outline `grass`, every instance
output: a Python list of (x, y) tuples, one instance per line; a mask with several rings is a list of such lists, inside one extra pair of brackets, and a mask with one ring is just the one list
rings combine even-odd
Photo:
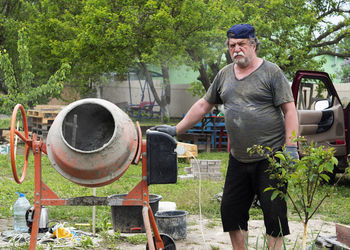
[[(7, 218), (12, 217), (12, 206), (17, 198), (15, 192), (19, 191), (25, 194), (29, 201), (33, 204), (34, 198), (34, 160), (32, 155), (30, 156), (27, 176), (21, 186), (14, 182), (10, 165), (7, 156), (1, 154), (0, 159), (0, 184), (2, 189), (0, 199), (0, 218)], [(199, 214), (198, 197), (198, 180), (178, 180), (177, 184), (171, 184), (153, 185), (149, 186), (150, 193), (158, 194), (162, 196), (164, 201), (172, 201), (176, 203), (178, 209), (187, 211), (191, 214)], [(327, 220), (334, 221), (345, 224), (350, 224), (350, 203), (347, 201), (350, 196), (350, 178), (346, 178), (335, 190), (332, 196), (326, 200), (319, 210), (318, 214), (322, 216)], [(43, 180), (48, 186), (62, 198), (67, 198), (92, 195), (92, 189), (77, 185), (65, 179), (54, 169), (46, 156), (42, 156), (43, 174)], [(97, 188), (97, 196), (106, 196), (116, 194), (128, 193), (141, 179), (141, 165), (131, 165), (123, 176), (118, 180), (112, 184)], [(219, 202), (212, 197), (221, 192), (225, 181), (218, 181), (202, 180), (201, 201), (202, 213), (209, 218), (220, 218), (220, 212)], [(74, 223), (83, 223), (89, 222), (91, 215), (91, 207), (64, 207), (54, 206), (50, 208), (50, 217), (59, 220), (65, 220)], [(198, 159), (217, 159), (222, 160), (222, 166), (221, 170), (224, 176), (226, 171), (227, 161), (227, 153), (221, 152), (215, 152), (211, 153), (200, 153)], [(110, 207), (97, 207), (97, 216), (102, 223), (110, 213)], [(260, 208), (252, 208), (250, 212), (252, 219), (261, 219), (262, 216)], [(184, 173), (184, 167), (189, 165), (186, 161), (180, 160), (178, 165), (180, 174)], [(17, 168), (18, 175), (21, 175), (23, 160), (18, 157), (17, 164)], [(319, 194), (325, 193), (329, 186), (325, 185), (320, 187)], [(295, 214), (290, 209), (291, 215)]]
[[(11, 168), (7, 155), (0, 155), (0, 184), (1, 188), (0, 205), (0, 218), (11, 218), (13, 214), (12, 206), (18, 197), (15, 193), (18, 191), (25, 194), (32, 205), (34, 201), (34, 160), (32, 155), (30, 156), (27, 177), (20, 186), (13, 179)], [(169, 184), (153, 185), (149, 186), (150, 193), (161, 195), (164, 201), (172, 201), (176, 203), (177, 209), (187, 211), (191, 214), (199, 214), (198, 195), (199, 180), (178, 180), (177, 184)], [(327, 220), (339, 223), (350, 224), (350, 203), (347, 201), (350, 196), (350, 178), (347, 178), (336, 188), (332, 196), (328, 198), (318, 211), (318, 215)], [(42, 158), (43, 173), (42, 176), (44, 182), (61, 198), (69, 198), (81, 196), (88, 196), (92, 195), (92, 189), (74, 184), (61, 176), (52, 166), (45, 154)], [(203, 215), (218, 221), (220, 217), (220, 203), (213, 197), (222, 191), (225, 180), (219, 181), (202, 180), (201, 187), (201, 207)], [(73, 226), (76, 223), (91, 223), (92, 211), (92, 207), (76, 206), (51, 206), (49, 209), (49, 219), (57, 221), (66, 222)], [(141, 180), (141, 165), (131, 165), (123, 176), (118, 180), (111, 184), (102, 187), (98, 187), (96, 191), (97, 196), (104, 196), (127, 193)], [(109, 207), (103, 206), (96, 206), (97, 232), (104, 232), (111, 228), (111, 212)], [(200, 153), (197, 159), (211, 159), (222, 160), (221, 172), (225, 175), (228, 160), (228, 156), (226, 152), (213, 152), (209, 153)], [(260, 208), (251, 208), (250, 213), (251, 219), (262, 219), (262, 214)], [(23, 156), (18, 156), (16, 161), (18, 174), (22, 173)], [(184, 174), (184, 168), (190, 165), (184, 160), (179, 160), (179, 174)], [(106, 244), (109, 245), (117, 238), (120, 240), (126, 240), (117, 235), (105, 237)], [(320, 187), (319, 193), (324, 193), (329, 186), (325, 185)], [(291, 210), (292, 206), (290, 204), (289, 209), (290, 217), (295, 218), (295, 213)], [(135, 242), (144, 241), (144, 239), (133, 239)], [(216, 225), (210, 224), (209, 228)]]
[[(8, 218), (12, 217), (12, 207), (17, 198), (16, 191), (21, 192), (25, 194), (32, 205), (34, 201), (34, 160), (32, 154), (29, 158), (29, 164), (26, 178), (21, 185), (15, 183), (7, 156), (0, 155), (0, 184), (2, 188), (0, 199), (0, 218)], [(199, 214), (198, 201), (198, 180), (189, 180), (183, 181), (179, 180), (176, 184), (171, 184), (153, 185), (149, 186), (150, 193), (158, 194), (162, 196), (164, 201), (175, 201), (178, 209), (185, 210), (190, 213)], [(46, 155), (42, 156), (43, 175), (42, 173), (43, 180), (59, 197), (66, 198), (92, 195), (92, 189), (74, 184), (61, 176), (51, 165)], [(123, 176), (112, 184), (97, 188), (96, 192), (98, 196), (104, 196), (127, 193), (141, 180), (141, 165), (131, 165)], [(71, 223), (88, 223), (91, 217), (91, 207), (53, 206), (49, 208), (50, 210), (50, 219), (61, 220), (67, 221)], [(218, 182), (206, 181), (203, 180), (201, 196), (203, 213), (207, 216), (214, 217), (219, 217), (219, 205), (217, 201), (212, 199), (214, 195), (222, 191), (223, 181)], [(110, 207), (99, 206), (97, 209), (97, 216), (101, 226), (105, 217), (110, 216)], [(18, 175), (22, 174), (23, 156), (18, 156), (16, 162)], [(179, 166), (179, 174), (184, 173), (183, 168), (189, 164), (180, 161)], [(214, 159), (215, 157), (204, 154), (199, 156), (203, 159), (209, 158)], [(226, 153), (215, 153), (216, 157), (225, 158)], [(187, 193), (185, 198), (183, 193)]]

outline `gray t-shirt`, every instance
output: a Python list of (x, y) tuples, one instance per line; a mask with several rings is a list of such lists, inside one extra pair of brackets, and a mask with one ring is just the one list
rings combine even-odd
[(231, 154), (238, 160), (242, 162), (253, 162), (266, 158), (257, 154), (251, 155), (247, 152), (247, 148), (258, 145), (276, 150), (282, 147), (285, 143), (285, 130), (283, 113), (280, 108), (281, 104), (294, 101), (289, 83), (282, 71), (277, 65), (264, 60), (261, 66), (249, 75), (242, 79), (238, 80), (235, 76), (232, 64), (227, 65), (218, 73), (204, 98), (211, 104), (224, 104), (224, 108), (225, 122), (229, 137), (231, 149)]

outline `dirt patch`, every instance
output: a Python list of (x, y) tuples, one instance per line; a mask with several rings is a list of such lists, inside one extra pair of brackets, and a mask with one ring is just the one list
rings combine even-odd
[[(224, 233), (222, 230), (221, 221), (217, 220), (211, 220), (204, 218), (201, 221), (198, 215), (189, 215), (187, 218), (187, 235), (186, 239), (174, 241), (177, 249), (194, 250), (202, 249), (204, 250), (208, 249), (209, 250), (213, 249), (228, 250), (232, 250), (232, 249), (228, 233)], [(264, 243), (264, 222), (261, 220), (251, 220), (249, 223), (249, 241), (248, 239), (249, 249), (263, 249), (262, 247)], [(335, 223), (326, 222), (318, 219), (309, 221), (308, 239), (311, 241), (318, 234), (324, 237), (333, 236), (335, 235)], [(298, 244), (300, 244), (303, 231), (303, 226), (301, 223), (294, 221), (290, 221), (289, 224), (291, 232), (291, 235), (286, 236), (285, 241), (287, 245), (287, 249), (292, 249), (296, 240)], [(120, 249), (136, 250), (145, 249), (145, 245), (133, 245), (124, 243), (119, 245)], [(258, 242), (258, 248), (255, 246)]]
[(13, 228), (13, 219), (0, 219), (0, 232), (5, 232), (3, 231), (9, 230)]
[[(187, 235), (186, 239), (174, 241), (177, 249), (192, 250), (204, 250), (209, 249), (232, 250), (228, 234), (222, 231), (221, 221), (217, 220), (212, 220), (205, 218), (200, 219), (199, 215), (187, 215)], [(310, 241), (315, 238), (318, 234), (324, 237), (335, 236), (335, 223), (327, 222), (320, 219), (316, 219), (309, 222), (308, 239)], [(262, 220), (251, 220), (249, 223), (249, 249), (262, 249), (264, 241), (264, 224)], [(295, 242), (301, 245), (301, 239), (303, 231), (303, 225), (296, 221), (290, 221), (289, 224), (291, 232), (291, 235), (286, 236), (285, 241), (287, 245), (287, 249), (293, 249)], [(138, 245), (133, 245), (129, 243), (122, 243), (117, 245), (118, 249), (135, 250), (145, 249), (146, 243)], [(0, 219), (0, 232), (12, 229), (12, 219)], [(131, 236), (131, 234), (121, 234), (124, 236)], [(98, 247), (94, 249), (103, 249), (103, 247)], [(114, 233), (111, 229), (109, 233)]]

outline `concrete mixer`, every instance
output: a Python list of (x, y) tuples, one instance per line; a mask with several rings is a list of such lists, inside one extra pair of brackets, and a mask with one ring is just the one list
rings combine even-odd
[[(135, 126), (128, 115), (111, 102), (101, 99), (89, 98), (74, 102), (64, 108), (56, 117), (47, 136), (46, 143), (34, 133), (29, 138), (27, 120), (24, 108), (21, 104), (16, 104), (12, 115), (10, 135), (10, 150), (12, 171), (15, 181), (20, 184), (24, 181), (28, 166), (28, 159), (31, 148), (33, 150), (34, 160), (34, 194), (35, 199), (34, 206), (35, 213), (33, 220), (29, 249), (35, 249), (36, 245), (42, 206), (88, 206), (117, 204), (123, 206), (142, 206), (142, 216), (147, 238), (147, 249), (176, 249), (174, 241), (170, 236), (159, 233), (152, 210), (149, 203), (148, 185), (157, 184), (177, 183), (177, 155), (175, 151), (177, 142), (174, 138), (162, 132), (146, 130), (146, 139), (142, 139), (142, 134), (138, 121)], [(43, 182), (41, 161), (42, 153), (47, 154), (53, 167), (64, 177), (76, 184), (88, 187), (98, 187), (110, 184), (119, 179), (131, 164), (138, 164), (142, 159), (142, 180), (123, 198), (98, 197), (92, 196), (61, 198)], [(24, 164), (21, 177), (18, 178), (15, 159), (15, 138), (16, 134), (25, 144)], [(17, 114), (20, 109), (22, 117), (24, 133), (20, 133), (15, 127)]]

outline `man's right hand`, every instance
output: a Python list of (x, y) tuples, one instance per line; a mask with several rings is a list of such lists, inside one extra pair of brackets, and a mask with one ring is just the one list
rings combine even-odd
[(154, 130), (166, 133), (172, 136), (175, 136), (177, 134), (176, 130), (176, 126), (164, 125), (158, 125), (156, 126), (151, 128), (151, 130)]

